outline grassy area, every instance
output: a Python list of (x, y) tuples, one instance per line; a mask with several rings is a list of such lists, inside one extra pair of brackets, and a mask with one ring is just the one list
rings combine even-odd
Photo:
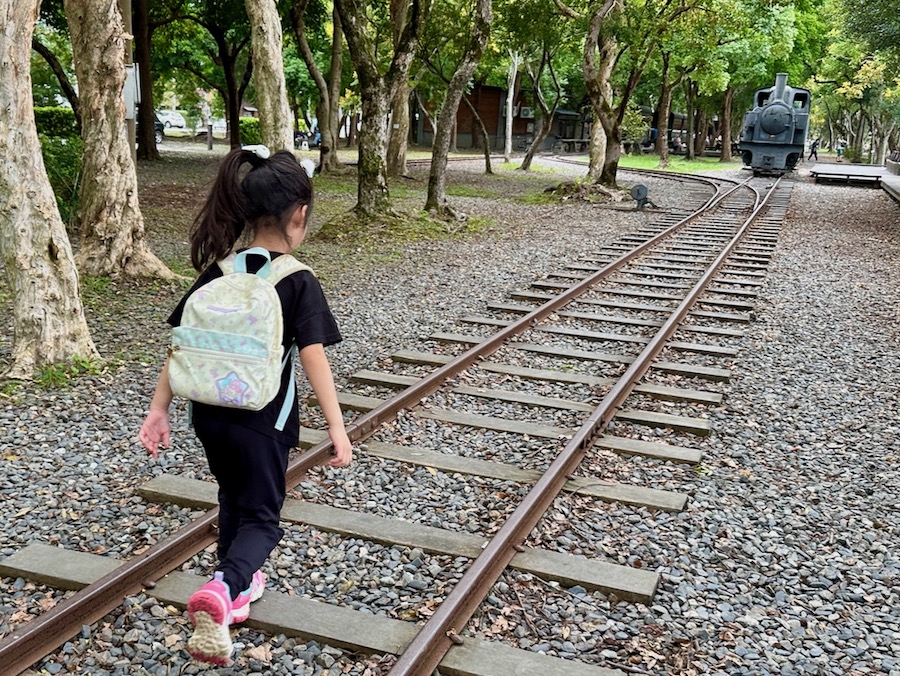
[[(722, 163), (719, 157), (699, 157), (689, 161), (682, 155), (670, 155), (668, 165), (665, 170), (675, 173), (693, 173), (732, 170), (739, 169), (743, 166), (740, 158), (735, 158), (728, 162)], [(644, 155), (629, 155), (620, 156), (619, 164), (620, 168), (647, 170), (660, 170), (659, 163), (659, 156), (654, 154)], [(571, 157), (573, 159), (587, 163), (590, 158), (586, 155)]]
[[(692, 173), (740, 169), (742, 165), (741, 159), (733, 159), (729, 162), (723, 162), (717, 157), (699, 157), (689, 161), (682, 155), (670, 155), (666, 170), (678, 173)], [(659, 168), (659, 156), (651, 154), (652, 155), (625, 155), (620, 158), (619, 166), (625, 168), (655, 170)]]
[[(427, 195), (429, 170), (427, 165), (410, 165), (408, 176), (387, 181), (392, 212), (375, 222), (361, 222), (352, 211), (357, 199), (356, 149), (341, 149), (337, 152), (345, 170), (341, 173), (316, 176), (314, 182), (316, 195), (307, 240), (303, 247), (305, 259), (327, 276), (327, 261), (351, 254), (359, 264), (361, 255), (375, 263), (392, 259), (410, 242), (472, 236), (486, 231), (493, 225), (489, 217), (442, 220), (422, 211)], [(204, 145), (185, 141), (169, 143), (160, 162), (140, 162), (138, 168), (141, 207), (153, 251), (176, 273), (191, 278), (195, 274), (188, 262), (187, 233), (194, 216), (199, 212), (221, 159), (228, 149), (218, 142), (211, 152)], [(449, 163), (445, 189), (450, 203), (458, 205), (460, 200), (503, 200), (539, 204), (548, 202), (545, 190), (564, 179), (551, 169), (536, 166), (533, 172), (518, 172), (519, 163), (494, 163), (492, 175), (483, 174), (482, 155), (459, 154), (474, 161), (463, 165)], [(409, 159), (430, 158), (430, 149), (410, 149)], [(298, 152), (297, 156), (318, 159), (318, 152)]]
[[(357, 197), (356, 163), (358, 150), (340, 148), (337, 155), (346, 168), (342, 173), (317, 176), (315, 180), (316, 198), (305, 248), (312, 257), (328, 248), (376, 259), (389, 258), (408, 242), (475, 235), (489, 229), (491, 225), (488, 218), (444, 221), (422, 211), (427, 193), (428, 165), (410, 165), (408, 177), (388, 180), (392, 212), (375, 223), (361, 223), (352, 211)], [(187, 259), (187, 233), (191, 222), (202, 206), (220, 159), (228, 150), (227, 145), (219, 143), (209, 152), (203, 144), (176, 141), (167, 144), (161, 161), (139, 163), (139, 179), (141, 207), (154, 252), (176, 273), (189, 277), (194, 275)], [(549, 190), (573, 176), (537, 161), (529, 172), (518, 171), (522, 159), (510, 163), (492, 162), (494, 174), (483, 174), (482, 154), (458, 153), (473, 162), (461, 164), (449, 163), (445, 191), (453, 206), (463, 200), (505, 200), (532, 205), (553, 204), (561, 199)], [(675, 172), (705, 172), (738, 168), (740, 162), (721, 163), (718, 158), (701, 157), (689, 162), (682, 156), (672, 156), (667, 170)], [(654, 155), (629, 155), (621, 157), (620, 168), (658, 169), (658, 157)], [(430, 149), (411, 148), (408, 159), (430, 158)], [(297, 152), (297, 155), (317, 159), (318, 152)], [(587, 157), (572, 156), (586, 163)]]

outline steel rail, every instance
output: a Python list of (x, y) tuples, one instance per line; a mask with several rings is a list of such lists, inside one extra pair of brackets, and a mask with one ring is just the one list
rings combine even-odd
[[(598, 282), (671, 235), (688, 223), (696, 219), (751, 179), (722, 192), (715, 181), (701, 177), (695, 178), (714, 186), (717, 192), (698, 209), (630, 251), (617, 258), (588, 277), (554, 297), (514, 322), (495, 333), (368, 412), (356, 418), (346, 429), (351, 442), (359, 442), (369, 437), (384, 423), (394, 418), (399, 411), (412, 407), (441, 387), (446, 380), (493, 353), (511, 338), (529, 329), (535, 324), (581, 295)], [(287, 485), (295, 486), (310, 469), (325, 462), (334, 447), (331, 440), (325, 439), (302, 454), (290, 463), (287, 472)]]
[(218, 512), (216, 507), (187, 525), (165, 540), (152, 546), (145, 552), (130, 559), (114, 570), (11, 633), (0, 642), (0, 671), (4, 674), (16, 674), (26, 670), (56, 647), (78, 633), (84, 624), (93, 624), (120, 605), (123, 598), (144, 589), (182, 563), (189, 557), (216, 541), (214, 526)]
[(752, 222), (764, 207), (780, 182), (780, 178), (760, 203), (758, 190), (757, 199), (752, 213), (635, 360), (626, 370), (536, 483), (510, 517), (491, 539), (441, 604), (408, 645), (389, 672), (390, 676), (427, 676), (433, 673), (452, 646), (465, 640), (457, 633), (463, 629), (515, 554), (522, 549), (522, 543), (538, 523), (595, 440), (604, 430), (658, 355), (744, 235)]
[[(28, 668), (54, 648), (78, 633), (83, 625), (94, 623), (116, 608), (124, 597), (148, 587), (190, 557), (214, 542), (218, 508), (214, 508), (145, 552), (132, 558), (95, 582), (90, 584), (0, 640), (0, 665), (10, 673), (18, 673)], [(394, 417), (399, 410), (410, 407), (435, 390), (448, 378), (499, 348), (506, 339), (528, 329), (532, 324), (564, 305), (598, 281), (695, 218), (719, 198), (719, 189), (713, 180), (697, 177), (716, 188), (717, 192), (700, 209), (655, 236), (634, 250), (613, 261), (578, 285), (569, 289), (462, 355), (365, 415), (359, 417), (347, 427), (351, 441), (359, 441), (373, 434), (382, 423)], [(289, 465), (286, 482), (290, 488), (298, 484), (309, 469), (326, 461), (333, 447), (329, 439), (304, 452)]]

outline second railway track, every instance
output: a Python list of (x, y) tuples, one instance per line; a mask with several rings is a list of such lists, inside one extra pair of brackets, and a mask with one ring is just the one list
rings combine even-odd
[[(313, 581), (349, 607), (324, 606), (271, 591), (255, 607), (249, 624), (263, 631), (311, 638), (357, 651), (399, 655), (390, 673), (515, 673), (509, 665), (556, 674), (599, 674), (623, 667), (596, 650), (577, 659), (561, 659), (515, 648), (514, 626), (529, 625), (529, 620), (498, 622), (495, 600), (505, 595), (524, 613), (516, 585), (540, 584), (650, 604), (659, 578), (630, 556), (616, 562), (599, 550), (587, 553), (578, 534), (594, 528), (571, 515), (588, 515), (594, 501), (620, 502), (642, 509), (680, 511), (688, 498), (642, 467), (634, 470), (623, 457), (653, 458), (664, 463), (697, 464), (700, 455), (682, 439), (710, 433), (709, 411), (721, 398), (710, 384), (728, 378), (741, 325), (747, 322), (786, 208), (790, 186), (760, 182), (754, 186), (722, 188), (701, 216), (663, 216), (550, 272), (543, 278), (486, 308), (493, 314), (462, 317), (460, 332), (435, 334), (423, 349), (396, 351), (391, 369), (356, 373), (360, 391), (345, 393), (343, 406), (363, 412), (349, 427), (373, 462), (397, 463), (397, 483), (410, 486), (410, 510), (398, 515), (381, 507), (376, 489), (299, 481), (327, 455), (328, 446), (314, 429), (303, 435), (311, 448), (290, 465), (291, 485), (299, 484), (283, 519), (361, 542), (362, 556), (375, 556), (381, 545), (405, 545), (412, 554), (388, 568), (396, 573), (376, 581), (329, 576), (327, 563)], [(158, 579), (213, 541), (211, 511), (177, 534), (124, 564), (102, 557), (29, 547), (3, 561), (3, 574), (28, 576), (83, 590), (6, 638), (0, 646), (0, 663), (24, 669), (54, 647), (52, 642), (71, 635), (150, 583), (154, 597), (180, 607), (199, 580), (182, 572)], [(214, 486), (182, 477), (153, 480), (141, 490), (146, 498), (205, 508), (216, 500)], [(453, 510), (455, 492), (481, 493), (483, 508), (454, 533), (430, 526), (430, 515)], [(373, 584), (389, 585), (397, 598), (394, 609), (365, 603)], [(565, 630), (532, 626), (539, 641), (575, 644)], [(415, 607), (403, 604), (404, 588), (430, 590), (430, 602)], [(386, 610), (394, 617), (425, 621), (420, 626), (382, 616)], [(750, 215), (761, 201), (767, 200), (759, 214)]]

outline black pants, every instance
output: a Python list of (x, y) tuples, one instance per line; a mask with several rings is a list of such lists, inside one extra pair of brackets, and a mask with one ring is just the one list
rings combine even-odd
[(233, 600), (242, 591), (249, 587), (253, 573), (262, 566), (283, 535), (283, 530), (279, 527), (280, 513), (285, 497), (285, 476), (290, 448), (269, 437), (244, 427), (194, 420), (195, 431), (205, 450), (210, 468), (218, 483), (219, 519), (218, 567), (229, 586)]

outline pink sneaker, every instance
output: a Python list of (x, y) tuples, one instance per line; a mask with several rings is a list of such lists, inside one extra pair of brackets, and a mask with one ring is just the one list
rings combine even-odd
[(190, 597), (187, 608), (190, 620), (194, 625), (194, 632), (187, 644), (187, 651), (196, 659), (221, 666), (227, 664), (234, 650), (229, 631), (229, 626), (232, 614), (232, 603), (228, 586), (223, 580), (223, 573), (216, 572), (213, 580), (207, 583)]
[(249, 617), (251, 603), (259, 599), (263, 594), (267, 580), (266, 575), (259, 570), (257, 570), (252, 577), (250, 586), (239, 595), (232, 603), (231, 624), (243, 622)]

